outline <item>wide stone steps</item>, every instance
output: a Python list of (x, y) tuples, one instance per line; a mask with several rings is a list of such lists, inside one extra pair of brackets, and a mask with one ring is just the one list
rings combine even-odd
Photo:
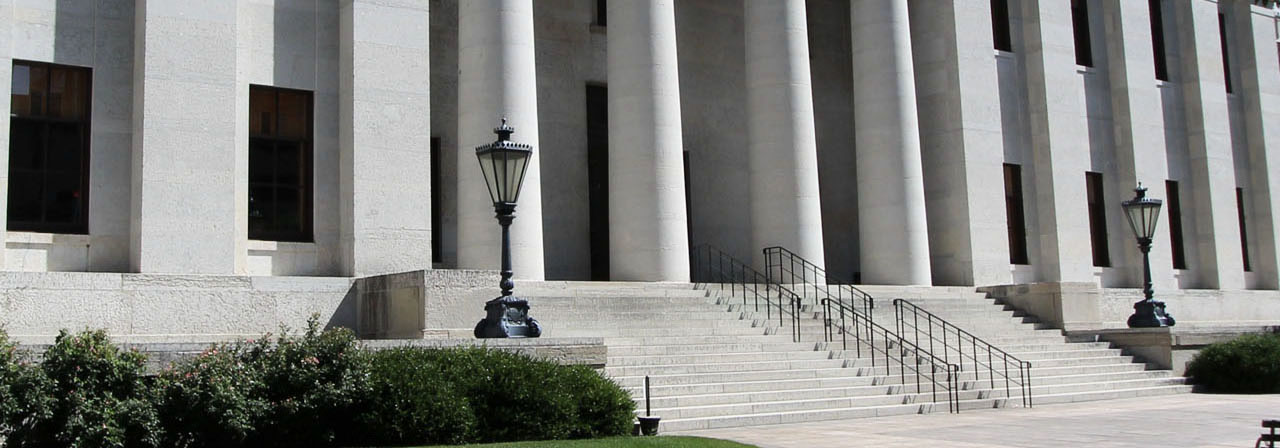
[[(897, 339), (878, 334), (873, 345), (845, 334), (847, 346), (839, 341), (826, 342), (823, 310), (810, 291), (802, 300), (799, 343), (792, 340), (791, 315), (779, 319), (776, 308), (723, 291), (698, 289), (689, 284), (626, 283), (619, 286), (587, 282), (518, 282), (517, 290), (532, 303), (533, 313), (549, 330), (543, 336), (602, 336), (609, 350), (605, 372), (643, 405), (645, 376), (651, 377), (653, 414), (662, 416), (663, 431), (947, 411), (945, 385), (940, 385), (936, 405), (928, 371), (917, 378), (911, 353), (901, 359), (887, 360), (885, 353), (900, 354)], [(883, 327), (896, 332), (892, 297), (903, 297), (1018, 358), (1032, 362), (1031, 387), (1037, 404), (1185, 392), (1182, 379), (1161, 371), (1150, 371), (1105, 343), (1066, 343), (1060, 331), (1038, 330), (1034, 318), (1022, 316), (968, 288), (870, 287), (864, 289), (877, 296), (874, 320)], [(972, 344), (959, 356), (953, 335), (947, 335), (949, 362), (963, 365), (956, 380), (962, 410), (1022, 405), (1017, 367), (1011, 364), (1008, 398), (1000, 353), (992, 352), (993, 372), (982, 365), (974, 371)], [(907, 321), (907, 340), (926, 350), (929, 340), (923, 324), (918, 336)], [(935, 354), (942, 357), (942, 337), (935, 326)], [(942, 383), (947, 373), (941, 371), (934, 376)], [(981, 352), (978, 363), (988, 363)]]

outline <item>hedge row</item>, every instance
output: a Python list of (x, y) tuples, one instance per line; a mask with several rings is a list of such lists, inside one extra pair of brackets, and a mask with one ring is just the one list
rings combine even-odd
[(1280, 393), (1280, 332), (1270, 334), (1246, 334), (1227, 342), (1208, 345), (1199, 352), (1187, 366), (1187, 376), (1210, 392), (1227, 393)]
[(370, 351), (359, 348), (351, 331), (343, 329), (320, 332), (314, 318), (305, 333), (297, 337), (282, 331), (280, 336), (213, 346), (195, 358), (174, 365), (155, 377), (144, 374), (145, 356), (116, 348), (102, 330), (60, 335), (39, 364), (31, 363), (0, 330), (0, 437), (10, 447), (160, 447), (327, 446), (415, 445), (597, 437), (628, 434), (634, 418), (634, 402), (617, 384), (584, 366), (562, 366), (507, 352), (477, 348), (426, 349), (410, 348)]

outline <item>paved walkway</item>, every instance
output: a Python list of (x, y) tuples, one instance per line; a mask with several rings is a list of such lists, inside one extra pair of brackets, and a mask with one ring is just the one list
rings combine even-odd
[(954, 447), (959, 448), (1000, 447), (1074, 447), (1097, 448), (1130, 447), (1252, 447), (1261, 430), (1261, 419), (1280, 419), (1280, 395), (1228, 395), (1184, 394), (1179, 395), (1043, 406), (1031, 409), (1013, 409), (969, 411), (959, 415), (935, 414), (696, 431), (685, 434), (727, 439), (756, 445), (762, 448), (785, 447), (809, 448), (830, 447)]

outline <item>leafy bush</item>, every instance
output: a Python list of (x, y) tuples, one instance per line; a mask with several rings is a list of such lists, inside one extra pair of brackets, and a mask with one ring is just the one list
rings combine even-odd
[(0, 440), (12, 436), (13, 432), (30, 433), (37, 422), (49, 418), (52, 408), (52, 385), (40, 369), (21, 357), (16, 350), (16, 346), (4, 331), (0, 330)]
[(1229, 342), (1213, 344), (1205, 347), (1188, 365), (1187, 374), (1197, 383), (1202, 385), (1212, 392), (1229, 393), (1280, 393), (1280, 334), (1245, 334)]
[(26, 379), (18, 382), (24, 400), (32, 400), (9, 424), (11, 431), (6, 442), (13, 447), (159, 447), (160, 426), (153, 404), (152, 388), (146, 383), (143, 373), (145, 357), (135, 351), (123, 351), (111, 344), (104, 331), (99, 330), (70, 335), (65, 331), (60, 332), (53, 346), (45, 354), (39, 373), (21, 372), (17, 375)]
[(167, 445), (188, 447), (257, 446), (331, 446), (353, 440), (355, 436), (340, 433), (350, 429), (353, 417), (367, 399), (369, 389), (367, 356), (360, 351), (351, 330), (342, 329), (320, 332), (317, 318), (312, 317), (302, 337), (289, 336), (287, 329), (278, 338), (219, 345), (163, 374), (161, 407), (165, 427), (169, 429)]
[(402, 348), (373, 353), (374, 397), (363, 425), (365, 434), (382, 434), (393, 438), (377, 441), (384, 444), (454, 443), (577, 438), (627, 434), (634, 420), (634, 404), (629, 395), (614, 383), (585, 366), (567, 367), (517, 354), (479, 348), (428, 349)]

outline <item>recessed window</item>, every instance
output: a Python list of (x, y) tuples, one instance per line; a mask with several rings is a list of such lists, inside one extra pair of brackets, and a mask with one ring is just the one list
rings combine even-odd
[(1071, 0), (1071, 8), (1075, 49), (1076, 63), (1081, 66), (1092, 67), (1093, 63), (1091, 47), (1090, 32), (1090, 23), (1087, 5), (1088, 0)]
[(432, 137), (430, 141), (430, 172), (431, 178), (430, 182), (431, 192), (432, 263), (443, 263), (443, 193), (441, 173), (442, 162), (441, 141), (439, 137)]
[(1107, 235), (1106, 214), (1106, 197), (1103, 186), (1103, 173), (1087, 172), (1086, 177), (1088, 204), (1088, 214), (1090, 227), (1093, 263), (1097, 267), (1111, 267)]
[(1013, 52), (1010, 25), (1010, 17), (1008, 4), (1008, 0), (991, 0), (991, 11), (993, 27), (993, 32), (994, 48), (997, 50)]
[(312, 92), (261, 86), (250, 86), (249, 206), (249, 238), (259, 240), (312, 242)]
[(1156, 79), (1164, 81), (1169, 81), (1164, 33), (1163, 10), (1163, 0), (1149, 0), (1149, 14), (1151, 27)]
[(1232, 82), (1230, 59), (1230, 50), (1228, 44), (1226, 20), (1224, 14), (1219, 13), (1218, 18), (1220, 41), (1220, 45), (1222, 56), (1222, 60), (1224, 71), (1224, 82), (1227, 93), (1232, 93), (1233, 89)]
[(1242, 188), (1236, 188), (1236, 201), (1238, 216), (1239, 231), (1244, 271), (1248, 272), (1252, 270), (1250, 261), (1246, 221), (1246, 217), (1244, 197), (1244, 193)]
[(1004, 178), (1007, 220), (1010, 259), (1010, 263), (1024, 265), (1029, 264), (1026, 237), (1025, 214), (1023, 204), (1023, 193), (1020, 164), (1004, 164)]
[(87, 68), (14, 60), (12, 73), (7, 226), (9, 230), (87, 234), (91, 71)]
[(595, 0), (595, 7), (593, 25), (603, 27), (607, 26), (607, 4), (608, 0)]
[(1174, 269), (1187, 269), (1181, 214), (1181, 209), (1179, 188), (1178, 181), (1166, 181), (1166, 200), (1169, 217), (1170, 242), (1170, 246), (1172, 254), (1172, 263)]

